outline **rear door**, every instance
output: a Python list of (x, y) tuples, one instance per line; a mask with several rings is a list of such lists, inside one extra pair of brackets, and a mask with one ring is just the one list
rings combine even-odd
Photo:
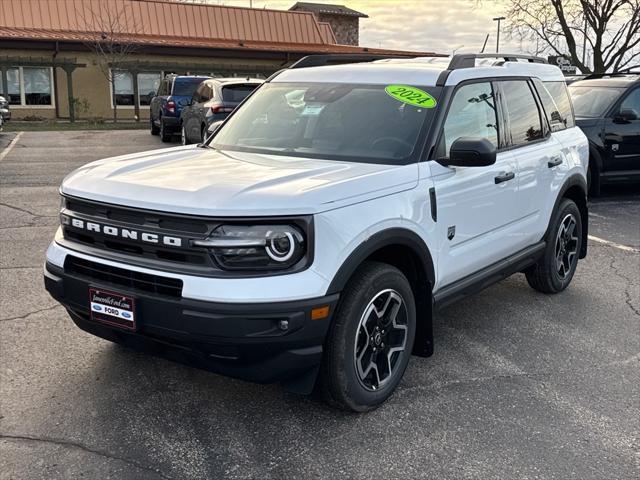
[(518, 218), (514, 228), (514, 240), (519, 250), (535, 243), (540, 240), (548, 225), (549, 204), (553, 202), (552, 186), (564, 178), (564, 174), (568, 168), (567, 153), (562, 144), (551, 132), (544, 113), (537, 99), (532, 82), (528, 79), (516, 79), (497, 82), (501, 93), (503, 112), (506, 121), (508, 149), (518, 166)]
[[(608, 157), (607, 162), (612, 173), (620, 175), (625, 172), (640, 171), (640, 87), (635, 87), (630, 90), (618, 103), (609, 115), (605, 118), (604, 135), (605, 151)], [(635, 118), (621, 118), (622, 111), (635, 112)]]
[[(494, 263), (517, 251), (513, 228), (519, 217), (517, 193), (517, 165), (511, 152), (499, 150), (495, 165), (479, 167), (445, 167), (436, 162), (429, 162), (438, 206), (438, 271), (443, 273), (438, 280), (439, 287), (445, 286)], [(483, 81), (461, 84), (454, 93), (440, 134), (436, 157), (448, 156), (451, 145), (458, 137), (468, 136), (488, 138), (497, 147), (502, 147), (503, 135), (496, 92), (491, 82)]]

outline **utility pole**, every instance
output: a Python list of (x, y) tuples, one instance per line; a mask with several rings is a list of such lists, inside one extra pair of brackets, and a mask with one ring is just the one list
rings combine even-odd
[(497, 21), (497, 34), (496, 49), (496, 53), (500, 52), (499, 51), (500, 31), (500, 25), (501, 21), (506, 19), (507, 18), (503, 16), (501, 17), (497, 17), (493, 18), (493, 21)]
[(484, 41), (483, 46), (480, 53), (484, 53), (485, 48), (487, 44), (490, 34), (487, 34)]

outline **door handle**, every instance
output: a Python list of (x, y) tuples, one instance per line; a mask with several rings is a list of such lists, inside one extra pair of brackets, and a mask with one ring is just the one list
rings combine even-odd
[(511, 180), (515, 178), (515, 176), (514, 172), (504, 172), (494, 178), (495, 182), (495, 184), (497, 184)]
[(563, 163), (563, 159), (562, 158), (558, 156), (553, 156), (555, 157), (551, 157), (551, 158), (547, 165), (548, 165), (548, 168), (552, 168), (559, 165)]

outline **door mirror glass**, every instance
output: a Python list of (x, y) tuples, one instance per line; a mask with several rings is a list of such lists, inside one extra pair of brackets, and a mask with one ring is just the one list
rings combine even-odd
[(450, 148), (450, 152), (449, 157), (437, 161), (441, 164), (447, 166), (476, 167), (493, 165), (496, 161), (496, 148), (494, 144), (486, 138), (476, 137), (461, 137), (454, 141)]
[(635, 120), (639, 118), (638, 112), (634, 109), (630, 108), (624, 108), (619, 111), (620, 112), (614, 116), (614, 121), (618, 123), (624, 123)]

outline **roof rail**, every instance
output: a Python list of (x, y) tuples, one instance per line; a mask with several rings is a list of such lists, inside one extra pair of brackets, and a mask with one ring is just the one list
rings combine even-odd
[(521, 60), (526, 60), (531, 63), (541, 63), (545, 64), (548, 62), (543, 58), (530, 55), (522, 54), (487, 53), (466, 53), (464, 54), (459, 54), (453, 55), (449, 65), (448, 70), (452, 70), (464, 68), (471, 68), (475, 67), (475, 60), (481, 58), (493, 58), (502, 59), (506, 62), (511, 62)]
[(292, 69), (321, 66), (368, 62), (385, 59), (389, 59), (414, 58), (414, 57), (395, 56), (370, 54), (326, 54), (322, 55), (309, 55), (304, 57), (293, 64), (288, 68)]
[(622, 71), (614, 73), (592, 73), (585, 76), (584, 80), (596, 79), (622, 77), (631, 76), (640, 74), (640, 71), (636, 73), (629, 70), (624, 70), (626, 71)]

